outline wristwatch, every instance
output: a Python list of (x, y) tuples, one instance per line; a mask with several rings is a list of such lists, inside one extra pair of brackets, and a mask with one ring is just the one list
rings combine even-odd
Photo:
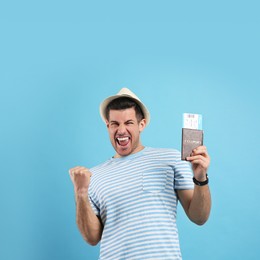
[(196, 185), (201, 186), (207, 185), (209, 182), (208, 176), (206, 173), (206, 180), (202, 182), (199, 181), (194, 178), (196, 177), (193, 177), (193, 181)]

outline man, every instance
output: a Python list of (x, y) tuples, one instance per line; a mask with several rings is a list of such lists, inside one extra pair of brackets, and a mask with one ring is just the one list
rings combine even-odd
[(211, 161), (205, 146), (201, 146), (192, 151), (192, 155), (182, 162), (179, 151), (172, 149), (157, 149), (143, 146), (140, 137), (141, 133), (149, 123), (150, 119), (149, 111), (137, 96), (124, 87), (117, 95), (109, 97), (102, 102), (100, 108), (101, 116), (107, 127), (111, 143), (115, 150), (115, 155), (103, 163), (89, 170), (84, 167), (75, 167), (70, 170), (70, 176), (74, 186), (76, 200), (77, 224), (82, 235), (89, 244), (96, 245), (100, 240), (100, 260), (151, 259), (165, 260), (170, 259), (181, 259), (177, 227), (176, 223), (177, 203), (179, 199), (190, 220), (199, 225), (205, 224), (209, 216), (211, 205), (210, 193), (208, 183), (207, 170)]

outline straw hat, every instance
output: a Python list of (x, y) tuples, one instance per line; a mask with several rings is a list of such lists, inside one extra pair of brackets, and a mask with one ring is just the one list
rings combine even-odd
[(106, 98), (100, 105), (100, 114), (103, 121), (106, 122), (106, 108), (110, 102), (118, 98), (123, 97), (127, 97), (135, 101), (140, 107), (144, 115), (144, 117), (146, 120), (146, 125), (148, 125), (150, 121), (150, 114), (147, 108), (146, 107), (138, 97), (131, 91), (127, 88), (122, 88), (116, 95)]

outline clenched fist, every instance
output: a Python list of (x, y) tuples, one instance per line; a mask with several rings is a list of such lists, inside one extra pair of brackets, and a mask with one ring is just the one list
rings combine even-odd
[(88, 189), (90, 182), (91, 173), (87, 168), (79, 166), (78, 166), (69, 170), (70, 177), (74, 186), (75, 193), (79, 195), (87, 195), (88, 193)]

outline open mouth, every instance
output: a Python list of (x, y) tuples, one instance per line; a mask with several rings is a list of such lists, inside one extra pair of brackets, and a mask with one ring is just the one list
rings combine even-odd
[(130, 139), (130, 137), (117, 137), (116, 139), (117, 143), (121, 146), (125, 146), (129, 143)]

